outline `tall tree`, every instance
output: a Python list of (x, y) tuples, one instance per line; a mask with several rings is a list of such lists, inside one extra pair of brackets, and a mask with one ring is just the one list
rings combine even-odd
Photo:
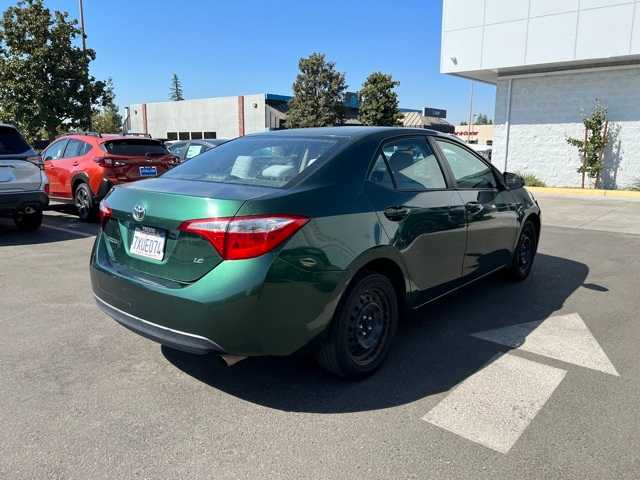
[(293, 85), (294, 98), (290, 101), (287, 116), (287, 127), (295, 128), (333, 126), (342, 122), (344, 115), (344, 98), (346, 87), (344, 74), (336, 71), (334, 62), (327, 62), (324, 54), (314, 53), (308, 57), (299, 59), (299, 73)]
[(87, 107), (94, 111), (104, 106), (108, 99), (105, 82), (97, 80), (88, 73), (90, 62), (95, 59), (95, 52), (88, 48), (85, 53), (75, 43), (82, 36), (75, 20), (71, 20), (67, 12), (51, 11), (44, 7), (43, 0), (21, 0), (15, 5), (6, 9), (0, 21), (0, 119), (16, 124), (30, 140), (45, 136), (51, 140), (60, 130), (75, 128), (87, 129), (89, 122)]
[(374, 72), (368, 76), (359, 93), (360, 100), (359, 117), (360, 122), (365, 125), (380, 126), (395, 126), (400, 124), (401, 116), (399, 110), (399, 103), (397, 94), (394, 89), (401, 83), (392, 79), (391, 75), (380, 72)]
[(175, 101), (180, 101), (184, 100), (183, 90), (182, 88), (182, 84), (176, 73), (174, 73), (171, 79), (170, 91), (169, 96), (170, 100)]
[(493, 121), (485, 114), (480, 113), (479, 115), (478, 113), (475, 123), (477, 125), (489, 125), (493, 124)]
[(92, 129), (99, 133), (118, 133), (122, 131), (123, 127), (123, 121), (121, 116), (115, 103), (115, 95), (112, 78), (107, 80), (105, 96), (109, 97), (106, 104), (99, 112), (93, 114), (92, 121)]

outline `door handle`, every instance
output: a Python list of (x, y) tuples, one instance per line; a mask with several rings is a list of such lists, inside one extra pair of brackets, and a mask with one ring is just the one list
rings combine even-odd
[(389, 220), (394, 221), (401, 221), (409, 215), (410, 209), (406, 207), (402, 206), (391, 206), (393, 207), (388, 207), (384, 209), (384, 214)]
[(78, 166), (79, 164), (79, 162), (78, 161), (74, 161), (73, 164), (73, 166)]
[(484, 210), (484, 206), (481, 203), (477, 202), (469, 202), (465, 204), (465, 209), (471, 214), (472, 214), (476, 215), (480, 213)]

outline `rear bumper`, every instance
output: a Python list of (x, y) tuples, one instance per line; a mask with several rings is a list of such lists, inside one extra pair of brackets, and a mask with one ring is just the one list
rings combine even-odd
[(209, 339), (204, 337), (176, 330), (153, 323), (125, 312), (104, 301), (96, 295), (95, 299), (98, 306), (103, 312), (110, 316), (124, 327), (144, 337), (169, 347), (195, 354), (224, 353), (222, 348)]
[(28, 206), (42, 210), (48, 205), (49, 201), (47, 194), (41, 191), (33, 191), (29, 192), (0, 193), (0, 214), (12, 214), (15, 212), (25, 208)]
[(194, 283), (177, 288), (159, 284), (147, 278), (136, 278), (134, 271), (125, 271), (109, 264), (103, 246), (103, 235), (99, 234), (93, 251), (90, 271), (93, 291), (103, 311), (126, 327), (141, 335), (174, 348), (196, 353), (220, 352), (247, 356), (270, 355), (288, 355), (303, 347), (324, 331), (330, 322), (346, 281), (346, 271), (309, 272), (296, 267), (274, 255), (266, 255), (254, 259), (223, 262)]

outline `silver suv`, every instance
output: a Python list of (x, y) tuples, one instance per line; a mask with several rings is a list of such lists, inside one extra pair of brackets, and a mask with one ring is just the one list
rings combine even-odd
[(41, 158), (26, 142), (22, 136), (14, 126), (4, 124), (0, 124), (0, 216), (13, 218), (16, 225), (20, 230), (29, 231), (37, 230), (42, 222), (43, 209), (48, 205), (48, 181)]

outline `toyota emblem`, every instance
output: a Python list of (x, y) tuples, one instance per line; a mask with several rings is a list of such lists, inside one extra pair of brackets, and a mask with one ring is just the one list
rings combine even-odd
[(140, 204), (139, 204), (135, 206), (133, 210), (132, 215), (134, 219), (135, 220), (139, 222), (143, 220), (145, 216), (146, 211), (144, 206)]

